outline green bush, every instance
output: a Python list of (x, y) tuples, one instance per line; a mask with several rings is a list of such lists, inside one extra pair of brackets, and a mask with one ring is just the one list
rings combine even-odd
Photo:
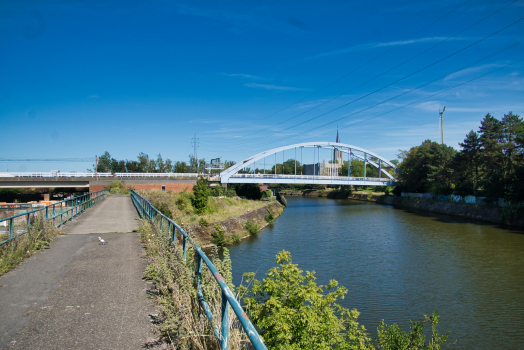
[(269, 189), (267, 190), (263, 192), (262, 191), (262, 195), (261, 199), (270, 198), (272, 195), (272, 190)]
[(220, 224), (214, 224), (215, 232), (210, 235), (212, 236), (211, 241), (212, 243), (218, 246), (222, 246), (224, 243), (225, 238), (224, 237), (225, 232), (223, 228), (222, 228)]
[(251, 234), (249, 235), (255, 235), (259, 232), (259, 228), (257, 224), (252, 220), (248, 220), (245, 225), (246, 230)]
[(166, 203), (160, 203), (155, 205), (155, 207), (163, 214), (169, 218), (173, 217), (172, 216), (172, 213), (169, 207)]
[(209, 225), (209, 223), (203, 218), (202, 217), (199, 221), (199, 223), (201, 226), (208, 227)]
[(239, 243), (240, 241), (240, 236), (237, 234), (235, 234), (235, 236), (234, 234), (232, 238), (233, 242), (234, 243)]
[(208, 180), (204, 178), (199, 178), (196, 185), (193, 188), (193, 193), (194, 195), (192, 201), (193, 206), (199, 214), (204, 214), (206, 211), (208, 201), (208, 197), (210, 192)]
[(188, 214), (192, 212), (193, 208), (191, 202), (191, 195), (189, 194), (183, 193), (177, 198), (175, 203), (178, 209), (179, 210), (184, 212)]
[(271, 223), (274, 219), (273, 213), (272, 215), (271, 213), (266, 215), (265, 216), (264, 218), (266, 222)]

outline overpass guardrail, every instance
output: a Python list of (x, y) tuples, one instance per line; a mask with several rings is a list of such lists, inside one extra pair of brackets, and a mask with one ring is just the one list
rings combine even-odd
[(379, 182), (388, 181), (388, 179), (384, 177), (380, 178), (366, 177), (359, 177), (337, 176), (330, 176), (308, 175), (298, 175), (266, 174), (235, 174), (230, 176), (230, 178), (245, 178), (262, 179), (260, 180), (269, 179), (297, 179), (320, 180), (337, 180), (360, 181), (372, 181)]
[(197, 289), (197, 293), (199, 301), (209, 320), (212, 324), (214, 316), (203, 294), (201, 282), (203, 261), (210, 270), (220, 287), (222, 292), (221, 319), (221, 333), (217, 326), (213, 326), (214, 333), (218, 340), (224, 350), (228, 348), (229, 330), (228, 326), (229, 322), (229, 316), (228, 305), (231, 306), (255, 349), (260, 350), (267, 349), (256, 329), (250, 321), (232, 292), (225, 281), (211, 261), (196, 243), (195, 244), (184, 230), (172, 220), (163, 214), (151, 204), (148, 200), (141, 196), (133, 190), (131, 190), (131, 198), (141, 217), (146, 218), (158, 227), (163, 236), (164, 234), (164, 225), (167, 225), (167, 234), (172, 243), (175, 244), (177, 231), (181, 233), (182, 237), (182, 241), (183, 259), (186, 260), (186, 253), (188, 248), (188, 244), (196, 251), (197, 261), (196, 273)]
[[(4, 224), (9, 232), (9, 237), (0, 242), (0, 246), (30, 231), (31, 222), (37, 214), (41, 212), (45, 214), (45, 221), (53, 221), (53, 227), (61, 226), (65, 223), (92, 206), (104, 199), (106, 194), (106, 190), (101, 190), (103, 191), (94, 192), (55, 203), (46, 206), (41, 208), (12, 216), (0, 220), (0, 225), (3, 226)], [(25, 230), (15, 231), (17, 218), (23, 218), (25, 215)], [(60, 223), (58, 225), (58, 218), (60, 219)]]
[(113, 173), (96, 173), (86, 172), (82, 173), (72, 172), (63, 173), (57, 172), (0, 172), (0, 178), (24, 177), (39, 178), (57, 177), (62, 178), (70, 178), (83, 177), (96, 178), (100, 177), (104, 178), (113, 177), (197, 177), (201, 174), (195, 173)]

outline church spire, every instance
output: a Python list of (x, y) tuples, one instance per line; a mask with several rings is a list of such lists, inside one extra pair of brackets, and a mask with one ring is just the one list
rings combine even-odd
[(338, 130), (338, 126), (337, 125), (337, 130), (336, 143), (340, 143), (339, 134)]

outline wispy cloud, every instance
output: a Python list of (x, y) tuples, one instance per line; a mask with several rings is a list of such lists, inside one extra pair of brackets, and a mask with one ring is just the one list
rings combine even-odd
[(254, 88), (261, 88), (269, 90), (275, 90), (294, 91), (308, 91), (306, 90), (308, 89), (285, 86), (280, 86), (267, 84), (251, 83), (247, 83), (243, 86)]
[(224, 75), (224, 76), (233, 77), (237, 77), (249, 79), (261, 80), (265, 80), (265, 78), (248, 74), (238, 73), (220, 73)]
[[(332, 51), (320, 54), (306, 58), (307, 59), (314, 59), (326, 57), (343, 54), (351, 52), (355, 52), (373, 49), (377, 48), (394, 46), (401, 45), (407, 45), (423, 43), (437, 41), (441, 41), (447, 39), (444, 37), (425, 37), (427, 38), (414, 39), (412, 40), (396, 41), (377, 43), (372, 43), (364, 44), (342, 49)], [(467, 38), (454, 38), (450, 40), (467, 40)]]
[(501, 67), (503, 65), (497, 64), (486, 64), (476, 67), (474, 67), (462, 70), (458, 72), (450, 74), (449, 75), (445, 77), (444, 81), (446, 81), (458, 78), (464, 76), (468, 75), (468, 74), (480, 72), (491, 68), (497, 67)]
[(99, 98), (99, 95), (98, 94), (95, 94), (88, 96), (88, 98)]

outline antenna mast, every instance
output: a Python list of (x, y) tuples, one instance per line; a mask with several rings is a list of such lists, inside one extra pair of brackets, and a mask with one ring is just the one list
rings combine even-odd
[(440, 120), (441, 141), (441, 145), (443, 145), (443, 114), (445, 110), (446, 107), (443, 107), (442, 111), (439, 110)]

